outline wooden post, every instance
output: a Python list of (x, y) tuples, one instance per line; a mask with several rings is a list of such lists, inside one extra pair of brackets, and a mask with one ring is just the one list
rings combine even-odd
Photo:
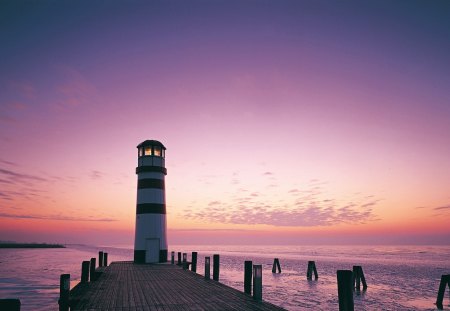
[(258, 301), (262, 301), (262, 265), (254, 265), (253, 268), (253, 296), (254, 300)]
[(59, 310), (62, 311), (68, 311), (69, 309), (70, 286), (70, 274), (61, 274), (60, 277), (60, 296), (58, 301), (59, 305)]
[(80, 283), (85, 283), (89, 281), (89, 275), (90, 261), (83, 261), (82, 264), (81, 278)]
[(95, 271), (96, 267), (96, 258), (91, 258), (90, 263), (90, 281), (92, 282), (96, 280), (96, 275)]
[(182, 264), (184, 270), (186, 270), (188, 268), (187, 261), (187, 253), (183, 253), (183, 257)]
[(252, 261), (245, 261), (244, 266), (244, 293), (251, 295), (251, 291), (252, 283), (253, 266)]
[(177, 265), (181, 265), (181, 252), (178, 252), (178, 256)]
[(108, 266), (108, 253), (105, 252), (103, 255), (103, 266), (106, 267)]
[(197, 257), (198, 253), (196, 252), (192, 252), (191, 263), (192, 261), (191, 266), (191, 270), (192, 272), (196, 272), (197, 266)]
[(448, 285), (450, 291), (450, 275), (442, 275), (438, 292), (437, 300), (436, 301), (436, 305), (439, 310), (442, 310), (443, 308), (443, 302), (445, 291), (446, 286)]
[(367, 285), (363, 271), (361, 266), (353, 266), (353, 278), (352, 283), (354, 288), (358, 291), (360, 291), (360, 284), (362, 280), (363, 286), (363, 290), (365, 290), (367, 289)]
[(279, 272), (277, 273), (281, 273), (281, 269), (280, 265), (279, 260), (278, 258), (275, 258), (273, 264), (272, 273), (276, 273), (277, 270), (277, 268)]
[(220, 262), (220, 258), (219, 254), (214, 254), (213, 257), (213, 280), (218, 281), (219, 281), (219, 272)]
[(354, 311), (353, 290), (352, 277), (353, 279), (353, 271), (349, 270), (337, 270), (338, 295), (339, 303), (339, 311)]
[(210, 278), (210, 257), (205, 257), (205, 272), (204, 276), (206, 280), (209, 280)]
[(308, 261), (307, 275), (307, 279), (310, 280), (312, 280), (312, 275), (314, 272), (314, 275), (316, 280), (318, 279), (318, 275), (315, 263), (315, 261)]
[(173, 265), (175, 261), (175, 253), (173, 250), (171, 253), (171, 264)]
[(99, 251), (99, 258), (98, 262), (100, 268), (101, 267), (103, 266), (103, 251)]
[(0, 299), (0, 310), (16, 311), (20, 311), (21, 304), (20, 299)]

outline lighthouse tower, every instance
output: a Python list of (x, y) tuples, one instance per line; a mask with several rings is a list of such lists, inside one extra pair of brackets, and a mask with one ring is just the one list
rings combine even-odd
[(165, 147), (161, 142), (154, 140), (146, 140), (138, 145), (138, 165), (136, 168), (136, 173), (138, 177), (137, 188), (136, 223), (135, 232), (134, 263), (154, 263), (167, 261), (167, 248), (166, 215), (165, 186), (164, 178), (167, 173), (165, 166)]

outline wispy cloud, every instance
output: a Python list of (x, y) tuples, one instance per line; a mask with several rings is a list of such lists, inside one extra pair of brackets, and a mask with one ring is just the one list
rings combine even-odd
[(11, 166), (18, 166), (18, 164), (14, 162), (6, 160), (0, 159), (0, 163)]
[(373, 211), (380, 200), (372, 196), (360, 196), (360, 199), (347, 202), (340, 202), (333, 198), (326, 198), (326, 194), (322, 187), (325, 183), (315, 180), (302, 191), (294, 189), (287, 192), (293, 195), (279, 199), (276, 190), (262, 194), (255, 191), (240, 191), (236, 188), (235, 195), (228, 200), (214, 201), (209, 202), (208, 206), (200, 209), (185, 211), (184, 217), (207, 222), (211, 222), (235, 224), (257, 224), (270, 225), (282, 227), (287, 226), (298, 227), (329, 226), (343, 223), (358, 224), (378, 220)]
[(19, 179), (31, 180), (38, 181), (46, 181), (48, 180), (44, 178), (39, 176), (34, 175), (26, 174), (21, 173), (6, 169), (0, 168), (0, 174), (1, 174), (13, 177)]
[(93, 102), (97, 97), (97, 90), (95, 86), (84, 76), (80, 72), (74, 68), (69, 66), (58, 66), (59, 71), (62, 72), (63, 78), (62, 82), (58, 87), (57, 85), (57, 90), (62, 96), (60, 100), (56, 105), (60, 108), (66, 108), (82, 106), (86, 105)]
[(92, 170), (89, 174), (90, 178), (94, 180), (96, 180), (101, 179), (104, 175), (104, 173), (97, 170)]
[(445, 206), (435, 207), (434, 210), (445, 210), (450, 209), (450, 205)]
[(97, 218), (92, 216), (90, 217), (78, 217), (74, 216), (54, 215), (44, 215), (22, 214), (18, 214), (6, 213), (2, 212), (4, 213), (0, 213), (0, 217), (6, 218), (23, 219), (49, 220), (72, 221), (96, 222), (112, 222), (117, 221), (117, 219), (102, 217)]

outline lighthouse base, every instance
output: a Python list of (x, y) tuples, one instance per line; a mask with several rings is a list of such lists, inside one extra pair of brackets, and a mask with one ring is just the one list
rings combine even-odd
[[(146, 250), (134, 250), (134, 263), (143, 264), (147, 263), (146, 260)], [(167, 262), (168, 251), (166, 250), (160, 250), (159, 253), (159, 263), (162, 263)]]

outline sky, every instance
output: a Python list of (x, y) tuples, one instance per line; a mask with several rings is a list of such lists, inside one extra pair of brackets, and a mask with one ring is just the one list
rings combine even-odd
[(0, 1), (0, 240), (115, 245), (133, 245), (135, 228), (137, 144), (148, 139), (160, 140), (166, 147), (166, 192), (169, 244), (183, 244), (450, 244), (450, 1), (353, 1), (289, 0), (95, 1), (16, 1)]

